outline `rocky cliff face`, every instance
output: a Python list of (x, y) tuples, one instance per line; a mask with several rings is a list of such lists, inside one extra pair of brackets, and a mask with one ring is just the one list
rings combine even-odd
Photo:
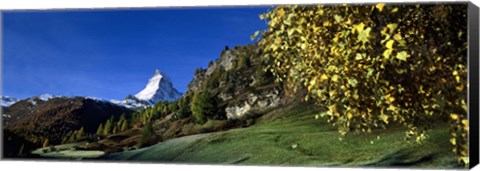
[(183, 94), (185, 95), (198, 89), (202, 86), (202, 83), (205, 78), (206, 69), (201, 69), (201, 68), (196, 70), (194, 76), (192, 80), (188, 85), (187, 88), (188, 88), (187, 93)]
[(282, 98), (282, 96), (279, 88), (268, 89), (257, 93), (251, 93), (247, 95), (247, 99), (240, 100), (236, 103), (231, 105), (225, 109), (227, 118), (230, 119), (237, 119), (242, 118), (249, 115), (249, 114), (253, 115), (259, 113), (275, 108), (286, 102)]
[(210, 63), (207, 69), (197, 69), (194, 77), (188, 87), (187, 94), (197, 90), (202, 91), (206, 90), (211, 91), (225, 103), (225, 109), (226, 117), (231, 120), (244, 118), (252, 114), (260, 113), (280, 106), (285, 103), (283, 96), (283, 87), (274, 83), (272, 74), (263, 72), (262, 60), (260, 58), (261, 50), (255, 45), (248, 45), (246, 46), (239, 46), (229, 50), (224, 50), (218, 59)]

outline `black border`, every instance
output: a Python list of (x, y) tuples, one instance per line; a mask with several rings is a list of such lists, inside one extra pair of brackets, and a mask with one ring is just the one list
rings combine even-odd
[(477, 165), (479, 162), (479, 76), (479, 35), (479, 10), (477, 6), (471, 2), (469, 2), (468, 9), (468, 25), (469, 32), (468, 43), (469, 63), (468, 61), (469, 73), (469, 82), (470, 86), (468, 94), (469, 120), (469, 159), (470, 163), (469, 165), (470, 169)]

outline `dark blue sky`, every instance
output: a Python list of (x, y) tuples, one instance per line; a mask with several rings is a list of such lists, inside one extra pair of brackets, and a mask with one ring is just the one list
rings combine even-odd
[(250, 36), (257, 30), (266, 28), (266, 22), (260, 20), (258, 15), (267, 11), (268, 7), (229, 7), (227, 8), (176, 8), (154, 9), (90, 10), (48, 11), (12, 11), (3, 13), (2, 33), (3, 39), (2, 69), (3, 95), (23, 98), (48, 93), (56, 95), (75, 96), (73, 95), (90, 96), (108, 99), (122, 99), (129, 94), (134, 94), (142, 90), (153, 73), (155, 69), (159, 69), (167, 74), (172, 80), (175, 87), (181, 92), (185, 92), (187, 85), (193, 77), (195, 68), (207, 66), (208, 62), (217, 58), (226, 45), (230, 47), (252, 43)]

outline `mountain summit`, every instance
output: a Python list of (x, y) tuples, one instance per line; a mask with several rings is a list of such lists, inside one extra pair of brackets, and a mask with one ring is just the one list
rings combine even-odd
[(144, 89), (135, 95), (137, 99), (141, 100), (154, 104), (159, 101), (173, 101), (179, 98), (182, 94), (180, 93), (174, 88), (172, 83), (169, 77), (165, 74), (161, 72), (157, 69), (156, 71), (155, 69), (154, 75), (149, 79), (148, 83)]

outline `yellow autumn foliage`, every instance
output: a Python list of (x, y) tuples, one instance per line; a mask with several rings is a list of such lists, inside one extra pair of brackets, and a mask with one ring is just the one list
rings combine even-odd
[(340, 134), (345, 135), (351, 132), (369, 132), (375, 128), (386, 128), (393, 123), (407, 127), (406, 138), (420, 142), (427, 138), (426, 132), (436, 121), (450, 119), (452, 129), (452, 146), (460, 161), (467, 165), (468, 149), (467, 143), (468, 127), (466, 102), (467, 68), (467, 21), (467, 6), (460, 4), (441, 5), (385, 4), (381, 3), (373, 5), (337, 5), (325, 6), (321, 5), (307, 6), (279, 6), (260, 16), (268, 22), (268, 29), (262, 31), (259, 44), (263, 49), (263, 60), (268, 64), (265, 70), (274, 73), (277, 82), (283, 82), (293, 90), (307, 89), (308, 95), (304, 98), (314, 100), (328, 111), (319, 115), (338, 128)]

